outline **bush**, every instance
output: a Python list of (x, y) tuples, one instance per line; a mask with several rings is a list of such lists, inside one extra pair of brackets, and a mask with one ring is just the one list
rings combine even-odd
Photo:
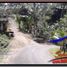
[(5, 34), (0, 34), (0, 49), (6, 48), (8, 45), (10, 40), (9, 39)]

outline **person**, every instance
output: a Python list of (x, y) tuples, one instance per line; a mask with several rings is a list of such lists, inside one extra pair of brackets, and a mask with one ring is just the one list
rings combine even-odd
[(60, 48), (64, 53), (67, 52), (67, 37), (66, 39), (65, 37), (63, 46), (60, 47)]

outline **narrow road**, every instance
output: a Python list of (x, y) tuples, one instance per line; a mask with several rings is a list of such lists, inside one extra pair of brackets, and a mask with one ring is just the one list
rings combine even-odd
[[(9, 24), (10, 24), (8, 28), (12, 30), (14, 33), (14, 37), (11, 43), (11, 47), (14, 48), (21, 47), (27, 45), (28, 45), (28, 44), (30, 40), (27, 36), (26, 38), (26, 35), (19, 31), (18, 26), (15, 20), (14, 20), (10, 18), (9, 19)], [(13, 46), (12, 44), (13, 42)], [(16, 44), (15, 45), (15, 43), (16, 43)]]
[(10, 43), (8, 47), (10, 48), (10, 49), (7, 55), (5, 55), (1, 64), (53, 64), (51, 62), (47, 62), (50, 60), (54, 58), (50, 53), (49, 50), (51, 48), (60, 48), (54, 45), (50, 45), (49, 47), (49, 45), (45, 43), (46, 44), (39, 44), (32, 40), (29, 35), (27, 35), (23, 33), (19, 32), (18, 27), (18, 26), (15, 21), (16, 20), (14, 20), (10, 18), (9, 19), (9, 27), (7, 27), (13, 30), (11, 31), (13, 31), (15, 36)]

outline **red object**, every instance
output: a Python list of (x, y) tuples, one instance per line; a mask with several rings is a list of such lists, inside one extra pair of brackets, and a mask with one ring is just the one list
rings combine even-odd
[(52, 63), (67, 63), (67, 58), (64, 58), (60, 59), (52, 60)]

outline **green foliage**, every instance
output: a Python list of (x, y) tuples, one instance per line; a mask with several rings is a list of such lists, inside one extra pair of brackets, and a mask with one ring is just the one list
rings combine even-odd
[(20, 18), (17, 14), (16, 16), (16, 20), (19, 24), (20, 22)]
[(0, 49), (6, 48), (4, 47), (8, 45), (10, 40), (9, 39), (5, 34), (1, 35), (3, 34), (0, 34)]
[[(17, 18), (16, 16), (19, 27), (19, 29), (23, 32), (27, 33), (31, 31), (32, 33), (32, 30), (34, 34), (35, 33), (34, 35), (36, 36), (40, 36), (41, 37), (42, 36), (46, 38), (47, 40), (47, 38), (50, 39), (54, 39), (66, 36), (67, 35), (66, 30), (67, 32), (67, 15), (65, 14), (66, 15), (62, 14), (65, 15), (61, 18), (59, 19), (61, 20), (57, 20), (55, 21), (57, 22), (53, 21), (54, 22), (50, 21), (55, 9), (53, 8), (58, 7), (60, 7), (56, 4), (54, 5), (53, 3), (52, 6), (47, 4), (48, 5), (42, 4), (39, 5), (43, 7), (42, 8), (38, 6), (37, 5), (38, 4), (33, 4), (35, 5), (31, 4), (33, 8), (33, 9), (29, 6), (32, 11), (29, 10), (30, 15), (27, 17), (20, 17), (18, 14)], [(44, 5), (48, 7), (45, 9)], [(32, 28), (33, 25), (34, 30)], [(61, 6), (60, 3), (59, 5)], [(62, 7), (58, 8), (59, 9)], [(28, 3), (27, 5), (29, 5)], [(62, 6), (64, 6), (63, 4)], [(37, 6), (37, 8), (35, 7)], [(50, 25), (51, 24), (53, 25)], [(36, 30), (36, 33), (35, 32)]]
[(58, 32), (62, 38), (63, 37), (65, 36), (65, 32), (63, 30), (59, 30)]

